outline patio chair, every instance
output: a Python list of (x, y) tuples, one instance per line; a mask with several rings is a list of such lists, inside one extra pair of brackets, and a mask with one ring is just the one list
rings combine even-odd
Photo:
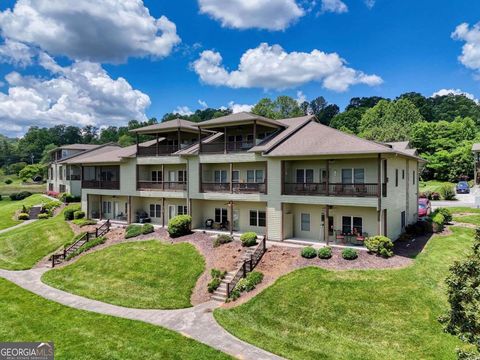
[(205, 221), (205, 225), (206, 229), (212, 229), (214, 224), (214, 220), (212, 219), (208, 219)]
[(354, 240), (356, 245), (361, 245), (363, 246), (365, 241), (368, 237), (368, 233), (364, 232), (361, 234), (359, 234), (355, 236)]
[(335, 241), (337, 244), (340, 243), (344, 243), (345, 241), (346, 236), (339, 230), (335, 230)]

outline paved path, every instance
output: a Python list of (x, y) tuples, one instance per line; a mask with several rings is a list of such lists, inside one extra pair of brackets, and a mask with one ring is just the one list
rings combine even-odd
[(278, 359), (282, 358), (239, 340), (230, 334), (215, 321), (212, 312), (219, 304), (213, 301), (201, 304), (191, 308), (175, 310), (152, 310), (134, 309), (113, 305), (71, 294), (51, 287), (41, 282), (40, 277), (49, 269), (41, 268), (22, 271), (16, 271), (0, 270), (0, 276), (42, 297), (73, 308), (129, 319), (142, 321), (170, 329), (238, 358), (242, 359), (263, 360)]
[(31, 220), (25, 220), (25, 221), (21, 223), (5, 229), (0, 230), (0, 234), (13, 230), (18, 228), (29, 224), (33, 222), (37, 221), (37, 219), (33, 219)]

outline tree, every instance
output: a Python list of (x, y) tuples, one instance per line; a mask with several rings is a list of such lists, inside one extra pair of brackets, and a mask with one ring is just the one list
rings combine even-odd
[(132, 145), (136, 142), (134, 137), (130, 135), (126, 134), (125, 134), (121, 136), (120, 137), (118, 140), (118, 144), (122, 147), (124, 147)]
[(365, 108), (352, 108), (352, 109), (345, 111), (334, 116), (330, 123), (330, 126), (337, 129), (348, 129), (352, 133), (357, 134), (360, 122), (361, 119), (366, 110)]
[(393, 102), (383, 100), (379, 101), (373, 108), (367, 110), (362, 117), (359, 127), (360, 136), (373, 140), (380, 141), (400, 141), (409, 139), (412, 125), (423, 120), (423, 119), (417, 108), (408, 99), (400, 99)]
[(99, 130), (96, 126), (88, 125), (83, 128), (81, 132), (82, 134), (82, 142), (86, 144), (88, 144), (95, 143), (98, 137), (98, 134)]
[(471, 352), (457, 349), (458, 358), (464, 360), (476, 360), (480, 359), (480, 228), (477, 228), (472, 252), (462, 261), (456, 261), (450, 269), (450, 274), (446, 280), (448, 300), (450, 307), (448, 313), (439, 319), (444, 326), (445, 331), (460, 338), (464, 342), (471, 344), (475, 347), (476, 352)]
[(55, 144), (48, 144), (44, 149), (43, 154), (42, 152), (41, 162), (42, 164), (46, 164), (50, 162), (51, 160), (51, 156), (50, 152), (57, 147)]
[(396, 100), (404, 99), (408, 100), (416, 106), (423, 118), (427, 121), (433, 121), (432, 106), (432, 102), (421, 94), (416, 92), (409, 92), (400, 95)]
[(372, 108), (380, 102), (381, 100), (390, 101), (389, 99), (384, 99), (386, 98), (375, 96), (371, 96), (373, 97), (355, 97), (351, 99), (345, 110), (347, 111), (352, 109), (365, 108)]
[(268, 98), (264, 98), (259, 101), (252, 109), (252, 113), (269, 118), (274, 119), (282, 119), (286, 118), (299, 117), (304, 115), (304, 112), (296, 100), (288, 96), (279, 96), (273, 101)]
[(99, 142), (102, 144), (113, 142), (117, 142), (119, 139), (119, 135), (118, 128), (114, 126), (109, 126), (109, 127), (102, 129), (102, 130), (99, 137)]
[(450, 94), (443, 96), (436, 96), (429, 99), (432, 109), (432, 117), (433, 121), (440, 121), (442, 120), (451, 121), (458, 117), (469, 117), (473, 119), (477, 125), (480, 125), (480, 107), (474, 100), (470, 99), (463, 95), (458, 95)]
[(26, 181), (33, 179), (36, 176), (41, 175), (39, 176), (44, 176), (44, 171), (45, 173), (46, 168), (44, 165), (38, 164), (31, 164), (33, 165), (28, 165), (23, 168), (20, 172), (19, 174), (20, 178)]

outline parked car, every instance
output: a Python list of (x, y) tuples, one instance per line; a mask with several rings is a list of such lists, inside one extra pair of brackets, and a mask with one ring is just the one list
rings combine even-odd
[(422, 219), (430, 215), (431, 211), (431, 204), (429, 199), (425, 198), (420, 198), (418, 201), (418, 218), (421, 219)]
[(457, 194), (469, 194), (470, 192), (470, 188), (468, 184), (468, 182), (464, 181), (459, 181), (456, 186), (456, 190)]

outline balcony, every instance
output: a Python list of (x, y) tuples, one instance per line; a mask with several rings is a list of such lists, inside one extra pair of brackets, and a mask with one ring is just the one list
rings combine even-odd
[(115, 190), (119, 190), (120, 188), (120, 182), (118, 181), (112, 181), (92, 180), (83, 180), (82, 183), (82, 188), (91, 189), (102, 189)]
[(180, 148), (176, 145), (155, 145), (147, 147), (141, 146), (138, 147), (137, 156), (140, 157), (161, 156), (164, 155), (170, 155), (173, 153), (177, 152)]
[(142, 180), (137, 182), (137, 190), (144, 190), (149, 191), (147, 190), (164, 191), (186, 191), (187, 189), (187, 183), (185, 182), (170, 182), (148, 181), (144, 181)]
[(324, 196), (335, 196), (358, 197), (378, 197), (379, 193), (379, 184), (375, 183), (354, 184), (342, 183), (319, 183), (284, 183), (284, 195)]
[(202, 182), (202, 192), (215, 192), (224, 193), (247, 194), (252, 194), (259, 193), (266, 194), (266, 185), (264, 182), (260, 183), (228, 183), (230, 182), (222, 183)]
[(202, 143), (202, 153), (210, 154), (221, 153), (232, 153), (245, 152), (252, 148), (254, 145), (253, 141), (231, 141), (226, 143), (222, 142)]

